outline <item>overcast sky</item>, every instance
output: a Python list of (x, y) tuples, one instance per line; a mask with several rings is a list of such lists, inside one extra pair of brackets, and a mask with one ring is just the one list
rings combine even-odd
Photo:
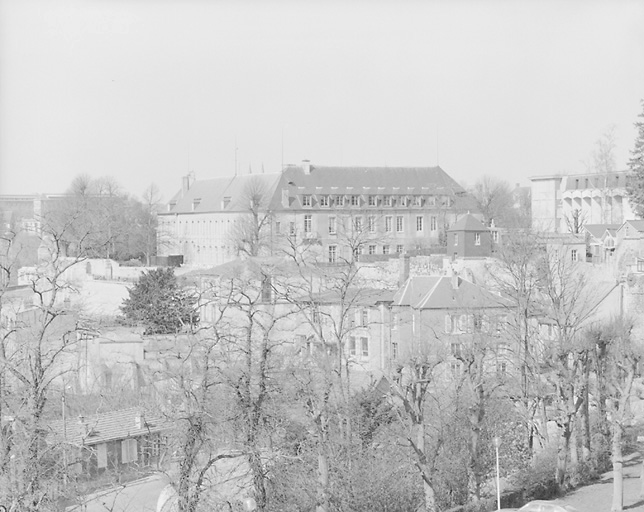
[(154, 181), (167, 199), (180, 187), (181, 177), (193, 171), (197, 179), (228, 175), (239, 173), (277, 172), (283, 164), (309, 159), (315, 165), (439, 165), (461, 183), (472, 183), (483, 173), (528, 185), (528, 175), (581, 172), (600, 135), (611, 125), (616, 126), (618, 168), (625, 169), (644, 95), (644, 2), (640, 0), (474, 1), (306, 1), (0, 0), (0, 193), (63, 192), (76, 175), (114, 176), (127, 191), (138, 196)]

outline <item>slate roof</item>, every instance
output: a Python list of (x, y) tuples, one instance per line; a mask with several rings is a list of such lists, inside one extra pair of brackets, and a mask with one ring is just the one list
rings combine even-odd
[(460, 218), (457, 222), (448, 229), (448, 232), (453, 231), (484, 232), (489, 230), (485, 227), (482, 222), (481, 222), (471, 214), (468, 213), (464, 216)]
[[(71, 418), (66, 420), (66, 428), (62, 420), (52, 421), (49, 426), (49, 431), (52, 437), (58, 442), (62, 442), (65, 438), (66, 429), (66, 441), (73, 445), (93, 445), (106, 442), (140, 436), (150, 433), (162, 432), (169, 429), (173, 426), (160, 415), (146, 412), (142, 412), (140, 408), (131, 408), (101, 413), (84, 419), (83, 425), (78, 418)], [(135, 419), (138, 414), (144, 415), (141, 426), (137, 429)]]
[[(463, 210), (476, 208), (474, 201), (458, 183), (439, 167), (350, 167), (312, 166), (307, 174), (302, 166), (287, 166), (282, 172), (267, 174), (244, 175), (195, 181), (187, 191), (179, 191), (170, 201), (170, 210), (159, 212), (159, 216), (180, 213), (242, 212), (248, 210), (248, 189), (261, 189), (267, 203), (262, 207), (272, 211), (280, 211), (284, 209), (282, 202), (282, 190), (288, 190), (291, 203), (289, 207), (299, 207), (298, 197), (308, 195), (445, 195), (454, 197), (454, 208)], [(224, 207), (224, 198), (231, 199)]]
[(405, 306), (410, 306), (415, 309), (474, 309), (503, 307), (510, 304), (507, 300), (477, 285), (456, 276), (458, 286), (454, 288), (452, 282), (453, 278), (445, 276), (435, 276), (431, 277), (410, 277), (394, 296), (392, 305)]
[(620, 226), (619, 224), (587, 224), (582, 227), (590, 234), (590, 235), (600, 240), (605, 234), (607, 229), (612, 236)]
[(640, 232), (644, 232), (644, 220), (626, 220), (624, 224), (628, 223), (629, 224), (635, 229)]
[[(244, 175), (195, 181), (186, 192), (180, 191), (171, 199), (170, 203), (176, 202), (169, 212), (159, 212), (159, 214), (229, 212), (249, 211), (249, 190), (258, 191), (272, 197), (278, 183), (282, 176), (280, 172), (270, 174)], [(230, 198), (230, 202), (224, 206), (224, 201), (226, 197)], [(193, 208), (193, 203), (198, 199), (198, 205)]]

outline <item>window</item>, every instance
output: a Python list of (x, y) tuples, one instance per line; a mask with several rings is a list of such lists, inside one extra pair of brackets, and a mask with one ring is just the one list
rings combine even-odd
[(494, 230), (493, 232), (492, 230), (492, 239), (494, 243), (498, 243), (498, 231)]
[(368, 310), (364, 309), (361, 312), (361, 319), (360, 317), (361, 324), (359, 324), (363, 327), (367, 327), (368, 325)]
[(421, 197), (419, 196), (413, 196), (413, 205), (416, 206), (421, 206)]
[(223, 198), (223, 209), (227, 208), (231, 201), (231, 197), (229, 196), (227, 196)]
[(396, 248), (396, 253), (398, 254), (402, 254), (404, 251), (404, 246), (402, 245), (397, 245)]
[(325, 195), (321, 195), (319, 199), (319, 203), (321, 207), (329, 207), (329, 196)]
[(429, 196), (428, 198), (428, 202), (429, 206), (434, 207), (436, 206), (436, 197), (434, 196)]
[(383, 197), (383, 202), (385, 204), (383, 205), (388, 207), (392, 205), (392, 197), (387, 195)]
[(454, 245), (457, 246), (458, 244), (458, 233), (455, 233), (454, 236)]
[(304, 218), (304, 232), (306, 233), (310, 233), (312, 228), (312, 215), (305, 215)]
[(336, 217), (332, 216), (334, 217), (329, 217), (329, 223), (328, 228), (329, 234), (336, 234)]
[(375, 207), (377, 202), (376, 200), (376, 196), (372, 195), (369, 195), (368, 198), (368, 206), (373, 207)]
[(397, 360), (399, 352), (398, 347), (398, 343), (393, 341), (391, 346), (392, 348), (392, 358)]
[(302, 198), (302, 206), (309, 207), (311, 206), (311, 195), (303, 195)]
[(454, 324), (453, 318), (451, 315), (447, 314), (445, 317), (445, 333), (451, 333), (453, 332)]
[(507, 362), (505, 361), (497, 361), (497, 374), (499, 378), (503, 378), (506, 376), (507, 372)]
[(450, 369), (453, 376), (454, 377), (459, 377), (461, 374), (461, 366), (462, 366), (460, 361), (454, 361), (450, 363)]
[(361, 232), (362, 230), (362, 217), (356, 217), (354, 220), (354, 230), (357, 232)]
[(437, 231), (437, 217), (435, 216), (431, 216), (430, 219), (430, 230), (433, 231)]
[(368, 229), (370, 233), (371, 233), (375, 232), (376, 228), (376, 218), (372, 216), (371, 216), (369, 217), (368, 218)]
[(374, 255), (376, 252), (376, 246), (374, 245), (369, 245), (368, 248), (368, 254), (370, 255)]
[(456, 358), (461, 358), (462, 356), (462, 344), (460, 343), (451, 343), (451, 354)]
[(644, 259), (639, 259), (638, 257), (637, 264), (637, 272), (644, 272)]
[(362, 337), (360, 338), (361, 344), (361, 353), (362, 357), (368, 357), (369, 355), (368, 337)]
[(463, 314), (459, 316), (459, 331), (462, 332), (467, 332), (468, 330), (468, 318), (466, 314)]
[(571, 258), (572, 262), (577, 262), (578, 260), (578, 252), (576, 249), (572, 249), (571, 252)]
[(397, 216), (396, 219), (396, 231), (399, 232), (403, 232), (403, 226), (404, 228), (403, 221), (403, 216)]
[(351, 198), (351, 206), (358, 206), (360, 205), (359, 196), (357, 195), (352, 195)]
[(328, 249), (328, 259), (329, 263), (335, 263), (336, 261), (337, 246), (335, 245), (330, 245)]
[(390, 250), (390, 246), (388, 245), (383, 245), (383, 254), (385, 255), (389, 254)]
[(335, 198), (335, 206), (344, 206), (344, 196), (340, 195), (336, 195)]
[(349, 339), (349, 355), (351, 356), (355, 356), (357, 351), (356, 348), (356, 338), (352, 336)]
[(480, 233), (475, 233), (475, 245), (480, 246), (481, 244), (481, 237)]
[(385, 231), (387, 232), (391, 232), (392, 230), (393, 219), (391, 216), (387, 216), (386, 218), (385, 216)]
[(101, 443), (97, 445), (97, 465), (98, 469), (107, 467), (107, 443)]
[(126, 463), (134, 462), (138, 460), (137, 447), (137, 443), (136, 439), (126, 439), (121, 441), (121, 462), (125, 464)]
[(275, 226), (275, 230), (276, 234), (280, 234), (281, 230), (281, 222), (277, 221), (276, 220)]
[(416, 219), (416, 231), (418, 232), (422, 232), (423, 230), (423, 217), (421, 216), (417, 216)]

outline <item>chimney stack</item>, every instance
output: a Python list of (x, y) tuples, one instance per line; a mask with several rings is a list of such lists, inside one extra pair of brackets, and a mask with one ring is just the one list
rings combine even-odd
[(459, 277), (456, 271), (453, 270), (452, 273), (451, 280), (452, 288), (455, 290), (459, 288)]
[(302, 160), (302, 167), (304, 171), (304, 173), (308, 175), (311, 171), (311, 167), (310, 160), (305, 160)]
[(190, 188), (190, 175), (187, 175), (182, 177), (182, 195), (186, 194)]
[(410, 259), (409, 255), (401, 254), (399, 261), (399, 286), (403, 286), (409, 277), (410, 273)]

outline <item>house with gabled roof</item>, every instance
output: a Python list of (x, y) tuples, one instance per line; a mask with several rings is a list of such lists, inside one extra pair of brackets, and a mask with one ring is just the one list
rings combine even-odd
[[(451, 371), (456, 374), (460, 373), (461, 365), (459, 358), (464, 345), (476, 343), (479, 338), (493, 339), (495, 344), (503, 345), (499, 335), (505, 322), (506, 308), (510, 305), (507, 300), (483, 287), (455, 274), (451, 276), (422, 276), (409, 278), (393, 297), (392, 304), (392, 331), (391, 338), (393, 358), (405, 358), (420, 347), (434, 347), (450, 364)], [(508, 368), (508, 361), (505, 354), (499, 361), (499, 371), (505, 372)], [(501, 352), (507, 352), (508, 347), (503, 346)]]
[[(249, 196), (260, 197), (255, 204), (262, 226), (262, 255), (278, 253), (283, 244), (293, 247), (303, 244), (318, 244), (329, 263), (341, 260), (347, 250), (366, 255), (391, 255), (438, 245), (443, 242), (447, 231), (461, 215), (477, 209), (473, 198), (440, 167), (336, 167), (312, 165), (306, 160), (300, 166), (287, 166), (279, 173), (237, 176), (195, 181), (185, 178), (181, 189), (159, 214), (159, 256), (182, 255), (186, 264), (200, 266), (217, 265), (235, 258), (237, 254), (233, 238), (250, 214)], [(345, 247), (347, 238), (354, 241), (350, 250)]]
[(616, 230), (615, 240), (614, 263), (618, 275), (625, 275), (631, 273), (640, 273), (644, 272), (644, 220), (627, 220)]
[(49, 426), (49, 442), (62, 447), (72, 473), (94, 476), (109, 471), (123, 471), (130, 467), (158, 469), (164, 459), (167, 444), (166, 437), (172, 426), (161, 414), (145, 412), (139, 408), (130, 408), (121, 410), (102, 412), (91, 416), (53, 421)]
[(617, 230), (621, 226), (618, 224), (588, 224), (583, 226), (582, 233), (585, 234), (587, 249), (587, 259), (595, 263), (603, 263), (611, 259), (614, 253)]
[(490, 256), (492, 251), (492, 241), (490, 229), (483, 225), (483, 223), (473, 215), (468, 213), (457, 220), (448, 230), (447, 243), (447, 254), (453, 256), (454, 259), (459, 258), (481, 258)]

